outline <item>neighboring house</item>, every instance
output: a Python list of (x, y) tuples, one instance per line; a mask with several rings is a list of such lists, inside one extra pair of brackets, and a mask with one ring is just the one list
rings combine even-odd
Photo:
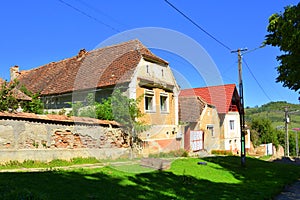
[(185, 96), (180, 93), (179, 98), (179, 119), (181, 123), (185, 126), (184, 137), (184, 149), (191, 152), (196, 152), (202, 150), (209, 152), (212, 150), (220, 149), (220, 143), (221, 139), (218, 114), (216, 109), (214, 106), (207, 103), (199, 96)]
[(237, 153), (241, 150), (240, 139), (240, 122), (239, 107), (240, 109), (239, 96), (235, 84), (228, 84), (226, 85), (212, 86), (200, 88), (187, 89), (180, 92), (180, 97), (187, 97), (192, 96), (201, 97), (201, 99), (209, 105), (215, 106), (216, 110), (218, 114), (219, 121), (219, 125), (207, 123), (205, 131), (211, 132), (217, 135), (219, 134), (219, 148), (215, 150), (228, 150)]
[(143, 98), (139, 105), (140, 110), (145, 114), (140, 120), (145, 122), (146, 124), (153, 125), (152, 129), (142, 135), (143, 141), (153, 140), (174, 139), (176, 136), (178, 121), (178, 98), (179, 88), (167, 62), (155, 55), (138, 40), (133, 40), (127, 42), (90, 51), (80, 50), (77, 56), (69, 58), (56, 62), (52, 62), (43, 66), (27, 71), (19, 71), (17, 66), (11, 68), (11, 79), (18, 79), (19, 83), (25, 85), (27, 89), (35, 93), (39, 92), (45, 108), (50, 112), (62, 109), (71, 110), (70, 102), (85, 102), (88, 93), (93, 92), (97, 101), (110, 96), (117, 87), (130, 98), (136, 99), (142, 96)]

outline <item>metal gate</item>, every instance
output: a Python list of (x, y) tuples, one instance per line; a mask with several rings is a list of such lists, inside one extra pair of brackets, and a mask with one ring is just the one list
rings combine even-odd
[(190, 131), (191, 141), (191, 147), (193, 152), (198, 151), (204, 149), (204, 139), (203, 135), (204, 137), (203, 131)]

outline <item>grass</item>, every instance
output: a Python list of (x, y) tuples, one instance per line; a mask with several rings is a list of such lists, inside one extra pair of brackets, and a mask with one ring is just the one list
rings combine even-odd
[[(285, 185), (291, 183), (300, 178), (300, 173), (299, 166), (277, 163), (272, 163), (252, 158), (247, 158), (246, 163), (246, 167), (241, 167), (239, 157), (229, 156), (221, 156), (219, 157), (210, 157), (202, 159), (194, 158), (186, 158), (174, 160), (170, 169), (162, 172), (149, 170), (143, 168), (136, 164), (122, 166), (110, 166), (94, 169), (78, 169), (70, 171), (62, 170), (43, 172), (21, 173), (0, 173), (0, 199), (161, 199), (245, 199), (249, 200), (254, 199), (271, 199), (282, 190)], [(199, 161), (206, 162), (208, 165), (197, 165)]]

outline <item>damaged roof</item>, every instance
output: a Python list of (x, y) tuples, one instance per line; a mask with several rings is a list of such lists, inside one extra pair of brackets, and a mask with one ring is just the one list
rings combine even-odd
[(130, 81), (137, 66), (142, 58), (150, 61), (159, 63), (164, 65), (168, 65), (168, 63), (155, 55), (138, 40), (132, 40), (127, 42), (90, 51), (80, 50), (77, 56), (65, 59), (57, 62), (53, 62), (31, 70), (19, 72), (18, 80), (21, 85), (25, 85), (27, 89), (34, 93), (39, 93), (42, 95), (50, 95), (67, 93), (72, 92), (77, 90), (81, 90), (111, 86), (121, 83), (128, 82)]
[(203, 111), (207, 103), (200, 98), (202, 97), (196, 96), (179, 96), (179, 120), (182, 122), (198, 122)]

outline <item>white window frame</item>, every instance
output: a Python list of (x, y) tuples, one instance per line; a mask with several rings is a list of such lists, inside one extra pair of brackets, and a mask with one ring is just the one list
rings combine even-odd
[[(168, 93), (160, 93), (160, 109), (161, 113), (169, 113), (169, 97)], [(164, 103), (166, 104), (163, 104), (162, 99), (163, 98), (165, 98)]]
[[(155, 94), (153, 90), (145, 89), (144, 98), (144, 108), (145, 112), (153, 112), (157, 111), (155, 109)], [(149, 101), (147, 104), (146, 102), (148, 98), (151, 98), (152, 99), (150, 103), (149, 105)], [(148, 106), (152, 107), (149, 109), (147, 109)]]

